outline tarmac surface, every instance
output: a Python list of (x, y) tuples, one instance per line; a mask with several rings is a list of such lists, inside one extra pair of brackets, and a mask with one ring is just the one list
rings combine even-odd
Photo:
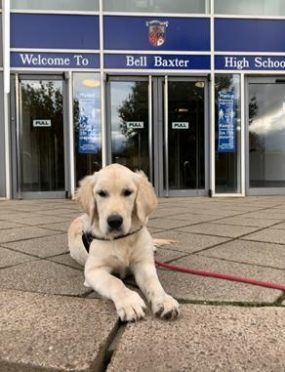
[[(145, 320), (128, 324), (119, 322), (112, 302), (101, 298), (83, 285), (84, 280), (82, 268), (70, 258), (67, 245), (67, 229), (72, 219), (80, 214), (79, 206), (71, 200), (26, 200), (22, 201), (0, 201), (0, 372), (71, 371), (145, 372), (186, 371), (285, 371), (285, 293), (278, 290), (158, 269), (159, 276), (165, 290), (179, 300), (181, 307), (181, 315), (176, 321), (164, 321), (154, 318), (149, 311)], [(177, 240), (173, 244), (158, 249), (156, 258), (161, 261), (193, 268), (239, 275), (246, 277), (285, 284), (285, 196), (259, 196), (242, 198), (178, 198), (160, 199), (158, 208), (151, 218), (148, 226), (154, 237)]]

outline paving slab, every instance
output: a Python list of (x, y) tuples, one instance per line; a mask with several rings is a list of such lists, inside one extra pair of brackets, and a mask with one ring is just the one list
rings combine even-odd
[(183, 305), (181, 309), (182, 315), (176, 322), (164, 322), (150, 318), (146, 321), (128, 325), (120, 341), (118, 348), (114, 354), (107, 370), (109, 372), (164, 372), (213, 371), (217, 372), (234, 371), (272, 372), (273, 371), (285, 371), (285, 308), (240, 308), (228, 306), (224, 307), (219, 306)]
[[(275, 219), (263, 218), (265, 219), (257, 218), (252, 218), (247, 216), (249, 215), (242, 215), (240, 216), (230, 217), (216, 221), (212, 222), (215, 223), (225, 225), (235, 225), (242, 226), (255, 227), (259, 227), (259, 228), (271, 226), (279, 222)], [(227, 228), (226, 226), (225, 229)]]
[[(4, 229), (15, 228), (19, 227), (19, 224), (11, 221), (1, 219), (0, 222), (0, 229)], [(3, 216), (0, 218), (4, 218)]]
[(116, 327), (117, 319), (112, 304), (103, 300), (89, 299), (83, 299), (27, 293), (16, 291), (0, 291), (0, 371), (11, 372), (62, 371), (89, 371), (102, 368), (104, 351), (108, 344), (110, 335)]
[(13, 221), (18, 223), (19, 224), (23, 224), (32, 226), (36, 226), (51, 223), (60, 223), (70, 219), (69, 217), (65, 217), (49, 216), (37, 214), (31, 214), (23, 219), (21, 216), (17, 216), (13, 217)]
[(265, 242), (281, 244), (285, 244), (285, 230), (269, 228), (264, 230), (247, 235), (247, 236), (243, 238), (247, 240), (261, 241)]
[(232, 208), (220, 208), (222, 207), (218, 205), (211, 207), (213, 206), (198, 206), (194, 208), (190, 205), (188, 207), (188, 212), (194, 213), (192, 214), (195, 215), (208, 216), (206, 217), (212, 216), (212, 218), (221, 218), (229, 216), (233, 216), (242, 214), (243, 212), (239, 210), (235, 210), (233, 205)]
[(40, 226), (41, 228), (53, 231), (67, 232), (70, 225), (73, 219), (68, 219), (67, 221), (63, 222), (55, 223), (43, 224)]
[(216, 247), (212, 248), (198, 254), (205, 256), (218, 258), (242, 263), (247, 263), (255, 265), (261, 265), (270, 268), (274, 268), (278, 269), (285, 270), (285, 249), (284, 245), (259, 242), (254, 242), (246, 240), (240, 239), (242, 240), (233, 240), (233, 241), (224, 243)]
[(166, 230), (171, 229), (180, 228), (184, 226), (187, 226), (191, 224), (191, 222), (187, 223), (189, 222), (185, 219), (183, 220), (179, 220), (171, 218), (161, 218), (157, 219), (153, 219), (149, 221), (148, 226), (151, 227), (157, 228), (162, 230)]
[(2, 243), (3, 246), (25, 253), (27, 253), (42, 258), (49, 257), (60, 254), (68, 252), (67, 233), (56, 233), (56, 235), (51, 235), (55, 233), (48, 231), (45, 233), (53, 236), (47, 236), (38, 238), (28, 239), (20, 241), (8, 243)]
[[(50, 235), (52, 235), (50, 231), (36, 227), (17, 227), (19, 228), (4, 229), (0, 230), (0, 243), (15, 241), (25, 239)], [(54, 232), (54, 235), (58, 233), (59, 232)]]
[(50, 261), (59, 263), (63, 265), (69, 266), (76, 269), (84, 271), (83, 270), (83, 266), (79, 265), (70, 255), (69, 253), (66, 253), (61, 255), (50, 257), (48, 260)]
[(272, 226), (270, 227), (273, 229), (281, 229), (281, 230), (285, 229), (285, 222), (280, 222), (282, 223), (276, 223)]
[(227, 225), (226, 229), (225, 227), (226, 226), (213, 223), (203, 223), (195, 225), (186, 227), (178, 227), (179, 231), (197, 233), (211, 235), (227, 237), (239, 237), (243, 235), (248, 234), (259, 229), (256, 227), (240, 226), (232, 225)]
[(164, 262), (166, 262), (179, 259), (179, 258), (183, 257), (189, 253), (185, 252), (178, 252), (180, 251), (170, 249), (169, 246), (164, 246), (166, 247), (161, 247), (156, 249), (155, 254), (155, 259)]
[(269, 208), (258, 211), (250, 213), (248, 213), (248, 217), (255, 218), (268, 218), (270, 214), (270, 217), (272, 219), (281, 220), (285, 220), (285, 211), (283, 210), (278, 209), (274, 209), (271, 207)]
[(192, 212), (188, 212), (184, 214), (173, 214), (173, 216), (171, 218), (174, 220), (184, 221), (185, 222), (189, 225), (195, 224), (203, 222), (207, 222), (214, 221), (217, 219), (217, 216), (211, 215), (203, 215), (195, 214)]
[[(159, 276), (164, 289), (175, 297), (184, 301), (210, 301), (225, 302), (268, 303), (274, 303), (282, 293), (281, 291), (246, 284), (194, 275), (159, 269)], [(171, 263), (175, 265), (203, 270), (238, 275), (240, 276), (279, 283), (285, 283), (285, 271), (245, 264), (226, 261), (213, 258), (204, 257), (200, 255), (192, 255), (179, 259)]]
[(167, 249), (176, 250), (181, 252), (190, 253), (199, 251), (231, 240), (231, 238), (222, 237), (206, 235), (198, 234), (194, 234), (186, 232), (177, 231), (176, 229), (171, 231), (153, 232), (152, 234), (154, 238), (166, 239), (170, 239), (176, 241), (168, 246), (166, 246), (162, 249)]
[(17, 264), (29, 261), (33, 259), (29, 256), (24, 254), (7, 249), (1, 246), (0, 247), (0, 268), (2, 268), (17, 265)]
[(45, 260), (34, 259), (36, 260), (30, 262), (8, 268), (0, 269), (0, 288), (7, 289), (13, 289), (43, 293), (80, 296), (90, 291), (89, 289), (83, 286), (84, 280), (83, 271)]
[(168, 217), (166, 216), (172, 217), (173, 215), (174, 210), (175, 210), (175, 214), (181, 214), (189, 212), (189, 210), (187, 206), (183, 206), (181, 207), (176, 205), (171, 207), (172, 206), (167, 205), (167, 207), (162, 208), (161, 206), (156, 209), (152, 214), (151, 217), (153, 218), (164, 217)]
[(82, 212), (79, 208), (77, 209), (59, 208), (57, 209), (53, 209), (49, 210), (49, 209), (41, 211), (40, 213), (41, 215), (52, 216), (56, 215), (58, 217), (64, 217), (64, 218), (68, 217), (71, 219), (75, 218), (76, 217), (81, 214), (82, 214)]
[(20, 226), (25, 220), (26, 219), (30, 217), (32, 212), (26, 212), (28, 211), (23, 212), (15, 210), (10, 210), (10, 209), (8, 210), (1, 210), (0, 212), (0, 216), (1, 220), (12, 222), (13, 222), (15, 218), (19, 219), (22, 221), (19, 223), (17, 223), (18, 228), (20, 223)]

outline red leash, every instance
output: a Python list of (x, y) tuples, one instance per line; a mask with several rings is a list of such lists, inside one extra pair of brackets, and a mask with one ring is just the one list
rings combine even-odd
[(166, 268), (170, 270), (179, 272), (208, 277), (221, 279), (231, 281), (240, 282), (253, 285), (274, 289), (285, 291), (285, 284), (279, 284), (270, 282), (262, 281), (254, 279), (241, 277), (236, 275), (227, 274), (215, 272), (211, 272), (202, 270), (183, 267), (169, 264), (158, 261), (155, 262), (157, 266)]

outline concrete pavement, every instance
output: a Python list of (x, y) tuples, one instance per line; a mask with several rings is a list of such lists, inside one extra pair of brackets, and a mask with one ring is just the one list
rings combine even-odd
[[(181, 302), (181, 316), (177, 321), (169, 322), (154, 319), (149, 312), (146, 320), (133, 324), (123, 324), (118, 321), (113, 305), (83, 286), (83, 269), (68, 256), (66, 232), (69, 224), (80, 212), (78, 205), (70, 200), (35, 200), (31, 201), (0, 201), (0, 371), (8, 372), (15, 371), (106, 371), (110, 372), (131, 371), (151, 372), (156, 371), (285, 371), (285, 295), (282, 291), (180, 273), (159, 269), (159, 276), (165, 289)], [(285, 196), (261, 196), (243, 198), (179, 198), (161, 199), (157, 210), (150, 220), (149, 227), (154, 237), (174, 239), (178, 241), (157, 251), (157, 259), (179, 265), (234, 274), (285, 284)]]

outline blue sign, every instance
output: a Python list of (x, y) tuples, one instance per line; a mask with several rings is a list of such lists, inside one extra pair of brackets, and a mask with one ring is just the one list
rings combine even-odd
[(30, 52), (11, 52), (11, 66), (14, 67), (42, 68), (99, 68), (99, 56), (96, 54), (74, 53), (52, 53)]
[(131, 54), (121, 55), (107, 54), (104, 58), (104, 62), (105, 68), (113, 68), (136, 69), (166, 69), (175, 70), (173, 69), (182, 70), (193, 70), (197, 69), (204, 70), (210, 70), (210, 56), (208, 55), (141, 55), (137, 55)]
[(285, 52), (285, 44), (284, 40), (285, 30), (285, 20), (267, 19), (231, 19), (219, 18), (215, 20), (215, 51), (222, 51), (255, 52)]
[(285, 70), (285, 56), (248, 56), (228, 55), (223, 56), (215, 56), (215, 68), (225, 70), (259, 70), (263, 71), (272, 70)]
[(94, 107), (96, 98), (96, 92), (83, 92), (79, 93), (78, 101), (79, 109), (79, 120), (78, 118), (79, 126), (79, 153), (86, 154), (93, 154), (98, 152), (98, 138), (99, 140), (98, 129), (96, 123), (96, 111)]
[(37, 14), (25, 14), (11, 13), (11, 48), (18, 48), (22, 49), (29, 48), (36, 48), (78, 49), (99, 49), (99, 16), (83, 15)]
[(219, 92), (218, 97), (218, 152), (236, 152), (235, 145), (235, 137), (234, 114), (234, 94), (231, 92)]
[(160, 51), (210, 51), (210, 22), (209, 18), (188, 18), (162, 17), (114, 16), (104, 16), (104, 46), (105, 50), (137, 50)]

